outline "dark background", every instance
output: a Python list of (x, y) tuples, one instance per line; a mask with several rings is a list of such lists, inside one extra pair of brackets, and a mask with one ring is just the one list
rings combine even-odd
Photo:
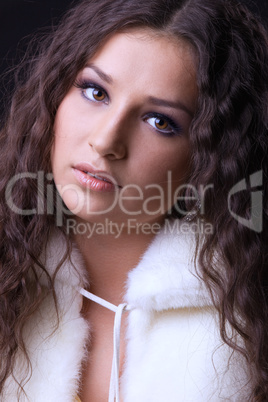
[[(3, 84), (7, 78), (2, 76), (2, 73), (17, 63), (23, 56), (29, 35), (41, 29), (47, 28), (58, 23), (65, 10), (78, 1), (75, 0), (0, 0), (0, 35), (1, 39), (0, 44), (0, 92), (2, 92)], [(239, 0), (243, 3), (247, 4), (252, 11), (259, 15), (266, 25), (268, 25), (268, 0)]]

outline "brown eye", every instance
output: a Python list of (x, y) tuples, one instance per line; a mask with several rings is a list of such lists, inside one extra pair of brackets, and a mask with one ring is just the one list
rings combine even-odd
[(155, 117), (150, 117), (147, 119), (146, 120), (151, 126), (160, 132), (166, 133), (171, 132), (172, 132), (172, 127), (168, 120), (163, 116), (153, 116)]
[(169, 125), (167, 121), (165, 119), (161, 118), (156, 118), (155, 121), (155, 125), (158, 129), (163, 130), (167, 129)]
[(106, 103), (107, 100), (108, 102), (108, 97), (105, 91), (101, 88), (94, 86), (83, 89), (83, 95), (89, 100), (95, 102), (102, 102)]
[(175, 123), (170, 117), (160, 114), (155, 113), (151, 112), (153, 113), (148, 113), (146, 117), (145, 115), (144, 121), (146, 122), (159, 133), (167, 137), (170, 137), (179, 135), (182, 131), (182, 127)]
[(104, 100), (106, 96), (104, 92), (100, 89), (96, 88), (92, 90), (92, 95), (96, 101), (100, 101)]

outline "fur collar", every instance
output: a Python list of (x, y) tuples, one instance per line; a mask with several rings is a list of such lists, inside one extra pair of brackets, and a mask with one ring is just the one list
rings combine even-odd
[[(24, 335), (32, 367), (32, 375), (29, 381), (23, 386), (28, 398), (22, 396), (21, 401), (42, 402), (72, 402), (79, 385), (81, 362), (87, 353), (87, 345), (90, 339), (89, 332), (89, 325), (81, 316), (82, 297), (79, 292), (79, 287), (87, 287), (87, 277), (82, 258), (74, 246), (70, 258), (65, 260), (56, 276), (55, 290), (58, 301), (59, 324), (57, 328), (57, 319), (52, 294), (45, 299), (40, 309), (34, 314), (29, 322), (25, 327)], [(211, 303), (198, 277), (194, 274), (195, 270), (192, 258), (195, 248), (195, 241), (191, 224), (186, 224), (182, 227), (180, 223), (167, 221), (161, 231), (155, 238), (141, 259), (138, 265), (130, 272), (126, 286), (125, 298), (127, 303), (152, 316), (150, 312), (189, 306), (205, 306)], [(65, 241), (62, 235), (54, 234), (51, 238), (43, 256), (48, 272), (53, 275), (66, 250)], [(18, 387), (16, 382), (11, 376), (6, 384), (3, 395), (5, 400), (12, 402), (18, 402), (17, 391)], [(20, 383), (24, 377), (24, 356), (18, 353), (14, 375)], [(43, 285), (47, 285), (46, 275), (41, 274), (41, 281)]]
[[(125, 301), (132, 306), (139, 307), (145, 310), (154, 310), (158, 311), (172, 308), (199, 307), (211, 305), (211, 300), (203, 283), (198, 277), (194, 261), (196, 243), (195, 234), (197, 227), (195, 223), (166, 220), (164, 226), (154, 239), (140, 260), (139, 264), (129, 272), (125, 293)], [(73, 247), (70, 261), (66, 261), (57, 274), (56, 287), (58, 294), (62, 294), (61, 298), (65, 303), (66, 297), (70, 289), (75, 293), (79, 287), (89, 287), (82, 257), (77, 249)], [(56, 266), (63, 256), (66, 249), (64, 237), (57, 234), (52, 237), (43, 258), (50, 273), (54, 273)], [(81, 295), (77, 294), (76, 298), (80, 298), (80, 306), (82, 302)]]
[(167, 221), (161, 231), (155, 238), (141, 259), (140, 263), (129, 273), (126, 296), (126, 301), (131, 305), (147, 310), (154, 310), (158, 311), (172, 308), (197, 307), (211, 305), (211, 301), (203, 284), (197, 276), (194, 261), (196, 243), (194, 233), (197, 227), (192, 223), (181, 222), (178, 220), (173, 221)]

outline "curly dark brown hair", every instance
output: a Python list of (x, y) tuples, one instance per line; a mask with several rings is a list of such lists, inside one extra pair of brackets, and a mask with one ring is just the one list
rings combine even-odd
[[(53, 141), (53, 128), (55, 116), (60, 103), (74, 82), (77, 75), (108, 37), (116, 32), (136, 27), (144, 27), (183, 39), (193, 44), (197, 57), (198, 106), (190, 130), (190, 139), (193, 152), (191, 177), (188, 182), (197, 188), (208, 185), (214, 186), (206, 194), (202, 219), (213, 224), (214, 231), (201, 242), (198, 257), (198, 273), (207, 286), (220, 317), (220, 331), (223, 341), (244, 354), (252, 374), (253, 392), (248, 398), (263, 401), (268, 399), (268, 270), (267, 261), (268, 227), (267, 223), (268, 131), (268, 43), (266, 30), (246, 8), (231, 0), (84, 0), (68, 12), (57, 29), (43, 41), (38, 52), (26, 64), (12, 99), (9, 112), (0, 134), (0, 264), (0, 395), (8, 376), (12, 374), (17, 351), (22, 349), (27, 357), (22, 335), (24, 324), (38, 307), (45, 294), (39, 282), (38, 273), (40, 269), (46, 273), (50, 285), (46, 292), (53, 292), (53, 282), (40, 260), (40, 255), (56, 223), (56, 210), (43, 196), (42, 213), (36, 211), (41, 195), (37, 192), (36, 173), (43, 172), (45, 189), (50, 180), (51, 165), (50, 156)], [(252, 211), (250, 177), (257, 172), (262, 179), (262, 191), (263, 206), (260, 211), (261, 228), (248, 227), (242, 220), (250, 221)], [(231, 189), (244, 179), (248, 186), (228, 199)], [(229, 326), (244, 339), (241, 346), (227, 330)], [(10, 180), (15, 177), (19, 178), (10, 195), (7, 190)], [(33, 179), (23, 177), (24, 172), (31, 172)], [(15, 207), (7, 206), (11, 196)], [(190, 211), (193, 206), (189, 201), (186, 206)], [(29, 212), (22, 214), (18, 213), (19, 209)], [(71, 241), (65, 233), (67, 245)], [(241, 219), (235, 219), (234, 214), (240, 215)], [(58, 230), (64, 231), (64, 223)]]

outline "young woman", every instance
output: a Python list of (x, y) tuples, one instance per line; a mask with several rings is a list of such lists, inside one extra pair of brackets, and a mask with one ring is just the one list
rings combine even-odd
[(128, 0), (84, 0), (68, 13), (57, 30), (45, 41), (14, 94), (6, 122), (1, 131), (1, 234), (0, 238), (1, 260), (0, 282), (1, 324), (0, 394), (3, 401), (118, 401), (131, 402), (249, 400), (266, 401), (268, 394), (268, 345), (267, 202), (267, 147), (268, 42), (265, 30), (244, 7), (230, 0)]

